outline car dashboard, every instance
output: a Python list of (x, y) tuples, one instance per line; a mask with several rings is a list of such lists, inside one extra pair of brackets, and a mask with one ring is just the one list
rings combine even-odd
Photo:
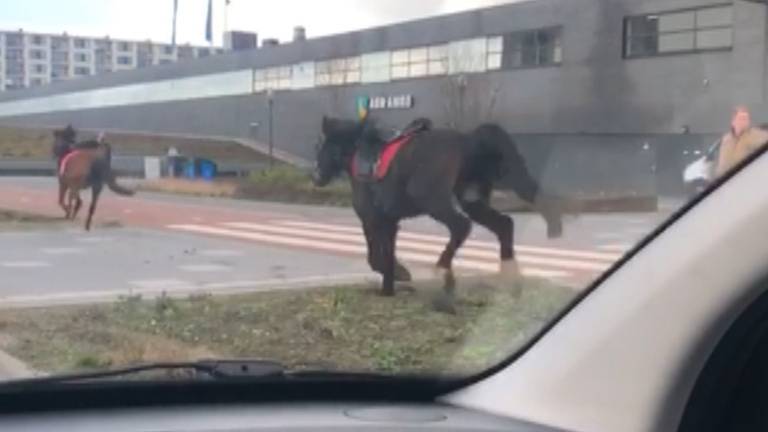
[(339, 403), (303, 404), (218, 405), (200, 405), (192, 407), (179, 407), (128, 409), (51, 413), (36, 413), (0, 416), (0, 429), (4, 432), (28, 432), (47, 431), (68, 432), (143, 432), (147, 431), (180, 432), (216, 432), (235, 431), (240, 432), (315, 431), (326, 432), (345, 430), (368, 431), (446, 431), (459, 432), (490, 431), (525, 432), (552, 432), (557, 430), (521, 421), (508, 419), (465, 409), (435, 404), (401, 404), (397, 405), (379, 404)]

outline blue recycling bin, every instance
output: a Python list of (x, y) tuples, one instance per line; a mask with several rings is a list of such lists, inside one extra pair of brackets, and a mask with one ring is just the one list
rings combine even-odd
[(213, 161), (206, 159), (198, 159), (198, 173), (201, 178), (207, 181), (211, 181), (216, 177), (217, 173), (217, 165)]
[(185, 163), (184, 168), (184, 176), (185, 178), (194, 179), (196, 176), (196, 167), (194, 162), (196, 162), (194, 160), (190, 160)]

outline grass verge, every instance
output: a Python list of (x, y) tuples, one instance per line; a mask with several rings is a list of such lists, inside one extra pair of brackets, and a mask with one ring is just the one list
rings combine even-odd
[(381, 298), (374, 290), (357, 287), (338, 287), (301, 291), (275, 292), (223, 297), (197, 296), (184, 299), (161, 297), (155, 299), (125, 298), (113, 304), (1, 311), (0, 319), (1, 348), (37, 369), (54, 372), (113, 367), (152, 361), (229, 357), (274, 359), (293, 367), (309, 367), (394, 373), (431, 371), (464, 373), (478, 371), (502, 360), (533, 335), (573, 298), (575, 291), (538, 280), (528, 280), (521, 298), (515, 298), (509, 290), (475, 286), (462, 287), (459, 291), (459, 313), (453, 316), (432, 311), (431, 301), (434, 291), (429, 289), (400, 293), (394, 298)]
[(162, 179), (144, 182), (139, 185), (139, 189), (144, 191), (170, 193), (195, 196), (236, 198), (253, 200), (335, 206), (352, 206), (350, 186), (346, 182), (341, 180), (323, 188), (318, 188), (314, 186), (306, 172), (286, 165), (281, 165), (272, 169), (253, 173), (246, 179), (229, 179), (210, 181), (179, 179)]
[(54, 225), (62, 224), (63, 220), (61, 219), (11, 210), (4, 209), (0, 209), (0, 231), (12, 231)]
[[(269, 159), (264, 154), (232, 141), (205, 139), (196, 139), (121, 133), (107, 133), (107, 139), (112, 145), (115, 154), (127, 156), (164, 156), (172, 146), (182, 154), (189, 156), (214, 159), (220, 161), (265, 162)], [(0, 157), (25, 159), (32, 158), (50, 158), (52, 141), (52, 130), (39, 128), (27, 128), (0, 126)], [(83, 132), (77, 139), (84, 140), (97, 136), (95, 132)]]

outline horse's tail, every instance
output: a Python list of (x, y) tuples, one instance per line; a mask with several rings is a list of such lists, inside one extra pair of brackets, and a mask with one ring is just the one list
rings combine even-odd
[(471, 144), (469, 159), (470, 166), (468, 171), (475, 180), (482, 180), (490, 182), (496, 182), (509, 177), (512, 188), (521, 198), (530, 203), (534, 203), (539, 192), (539, 185), (529, 172), (525, 162), (511, 136), (500, 126), (493, 124), (482, 124), (471, 133)]
[(106, 170), (105, 171), (105, 182), (111, 191), (117, 194), (125, 196), (133, 196), (136, 192), (117, 183), (116, 175), (112, 169), (111, 162), (112, 152), (110, 144), (103, 142), (101, 144), (104, 149), (104, 158)]

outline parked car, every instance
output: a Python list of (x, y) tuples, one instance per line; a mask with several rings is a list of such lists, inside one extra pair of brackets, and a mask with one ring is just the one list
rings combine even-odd
[(720, 140), (716, 140), (707, 150), (703, 156), (688, 165), (683, 172), (683, 177), (686, 189), (689, 195), (693, 196), (702, 192), (711, 182), (714, 178), (715, 170), (720, 147)]

